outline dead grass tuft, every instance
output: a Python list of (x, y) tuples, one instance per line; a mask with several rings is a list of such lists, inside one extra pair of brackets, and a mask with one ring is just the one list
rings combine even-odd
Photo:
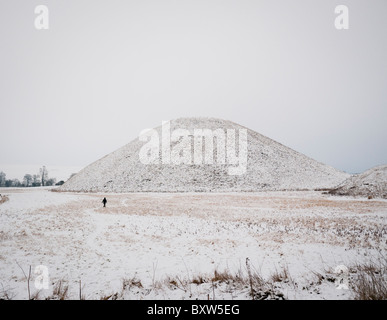
[(216, 282), (226, 282), (238, 280), (236, 275), (232, 275), (228, 270), (223, 270), (225, 271), (219, 272), (217, 269), (216, 271), (215, 269), (213, 279), (212, 277), (211, 281)]
[(64, 280), (58, 280), (54, 286), (52, 295), (46, 298), (46, 300), (67, 300), (68, 298), (69, 291), (69, 287)]
[(9, 200), (9, 197), (4, 195), (2, 196), (0, 196), (0, 204), (2, 204)]
[(185, 292), (187, 292), (189, 288), (189, 281), (182, 279), (178, 276), (177, 276), (174, 278), (172, 278), (168, 276), (165, 280), (165, 282), (170, 289), (179, 289)]
[(276, 270), (271, 276), (271, 280), (273, 283), (278, 282), (287, 282), (292, 281), (289, 272), (287, 265), (286, 267), (283, 267), (281, 271)]
[(122, 284), (122, 291), (129, 290), (132, 288), (143, 288), (143, 286), (140, 280), (135, 277), (128, 279), (123, 279)]
[(191, 281), (193, 284), (200, 285), (204, 283), (206, 283), (210, 280), (209, 279), (201, 275), (198, 275), (194, 277), (193, 278)]
[(355, 295), (355, 300), (387, 300), (387, 259), (385, 258), (378, 262), (372, 262), (364, 264), (357, 264), (353, 269), (357, 270), (355, 278), (352, 282), (352, 289)]
[(0, 296), (0, 300), (12, 300), (15, 296), (15, 294), (13, 294), (11, 289), (9, 288), (3, 288), (5, 287), (1, 284)]

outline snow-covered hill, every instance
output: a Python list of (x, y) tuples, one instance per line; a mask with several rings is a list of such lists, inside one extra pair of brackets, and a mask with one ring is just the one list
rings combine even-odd
[[(262, 135), (230, 121), (211, 118), (182, 118), (170, 121), (170, 132), (179, 129), (186, 129), (193, 135), (195, 129), (208, 129), (214, 132), (219, 128), (226, 134), (227, 130), (236, 130), (236, 142), (244, 129), (247, 134), (247, 154), (246, 173), (239, 175), (229, 175), (230, 164), (217, 161), (217, 147), (214, 148), (213, 156), (215, 160), (214, 164), (162, 164), (162, 151), (159, 152), (158, 164), (144, 164), (140, 159), (140, 152), (147, 141), (142, 141), (138, 138), (114, 152), (93, 163), (85, 168), (65, 183), (59, 190), (64, 191), (99, 192), (219, 192), (242, 191), (279, 190), (308, 190), (320, 188), (334, 188), (350, 176), (349, 175), (312, 159)], [(160, 138), (165, 137), (162, 126), (155, 128)], [(192, 141), (191, 155), (194, 160), (194, 139), (191, 135)], [(170, 143), (173, 149), (179, 141)], [(213, 146), (218, 146), (215, 138)], [(236, 143), (236, 150), (241, 146)]]
[(373, 198), (383, 198), (387, 199), (387, 165), (384, 165), (372, 168), (359, 175), (355, 175), (349, 178), (341, 185), (337, 188), (330, 191), (329, 193), (337, 195), (360, 196), (368, 197)]

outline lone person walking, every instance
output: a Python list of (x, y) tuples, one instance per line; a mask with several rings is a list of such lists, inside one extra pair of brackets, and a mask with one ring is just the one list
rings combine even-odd
[(106, 207), (107, 200), (105, 196), (104, 199), (102, 201), (104, 207)]

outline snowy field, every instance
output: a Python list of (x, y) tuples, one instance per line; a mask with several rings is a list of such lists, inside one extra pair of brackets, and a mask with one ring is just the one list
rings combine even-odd
[[(355, 295), (351, 282), (359, 271), (359, 266), (377, 263), (386, 258), (387, 240), (387, 200), (329, 196), (318, 192), (205, 193), (169, 193), (91, 194), (54, 192), (46, 188), (0, 189), (4, 201), (0, 201), (0, 299), (57, 298), (77, 299), (136, 299), (251, 299), (253, 294), (255, 299), (283, 298), (288, 299), (354, 299)], [(48, 269), (48, 288), (40, 288), (35, 268), (41, 264)], [(349, 271), (343, 277), (345, 285), (340, 288), (337, 267), (345, 265)], [(107, 207), (103, 209), (101, 201), (105, 195), (108, 201)]]

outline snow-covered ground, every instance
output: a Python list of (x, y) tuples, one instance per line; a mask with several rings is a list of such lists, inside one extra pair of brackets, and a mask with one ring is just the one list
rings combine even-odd
[[(287, 299), (353, 299), (353, 290), (338, 289), (334, 271), (337, 266), (344, 265), (348, 267), (372, 261), (386, 255), (387, 243), (387, 201), (328, 196), (313, 191), (242, 193), (165, 193), (93, 194), (51, 192), (50, 188), (31, 188), (27, 189), (0, 189), (0, 193), (10, 198), (0, 205), (0, 298), (28, 299), (28, 272), (31, 265), (30, 297), (39, 291), (34, 285), (38, 275), (34, 273), (36, 267), (43, 264), (48, 270), (49, 288), (40, 290), (39, 299), (52, 296), (54, 288), (60, 281), (69, 288), (68, 299), (78, 299), (81, 280), (82, 295), (87, 299), (114, 298), (141, 299), (250, 299), (250, 288), (243, 282), (220, 280), (213, 275), (225, 273), (237, 275), (259, 274), (270, 286), (269, 291)], [(101, 199), (107, 195), (107, 207), (103, 209)]]

